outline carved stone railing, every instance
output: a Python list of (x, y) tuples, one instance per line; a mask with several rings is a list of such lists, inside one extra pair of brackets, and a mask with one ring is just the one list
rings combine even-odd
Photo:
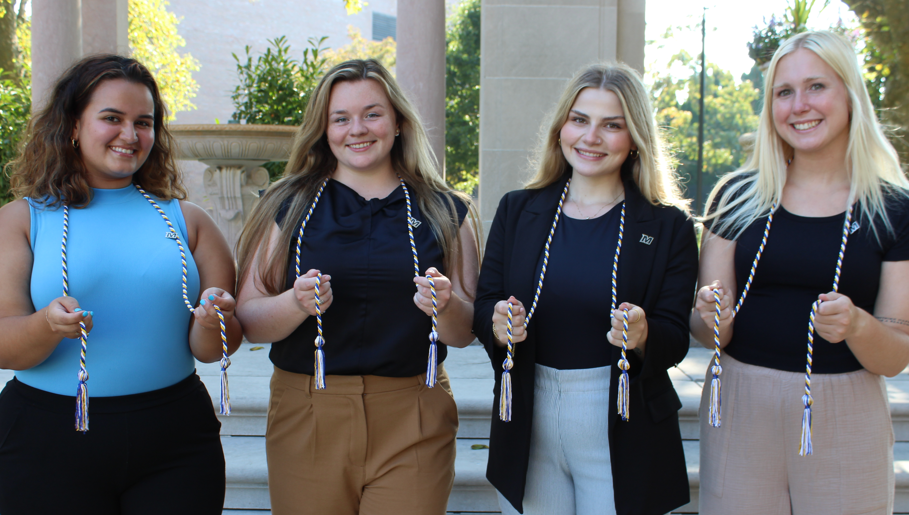
[(288, 160), (296, 126), (219, 124), (205, 125), (187, 125), (173, 124), (169, 128), (177, 143), (176, 158), (182, 160), (196, 160), (208, 165), (203, 177), (203, 187), (211, 202), (213, 217), (225, 236), (231, 249), (234, 249), (244, 223), (258, 200), (259, 192), (268, 186), (268, 171), (261, 166), (266, 162)]

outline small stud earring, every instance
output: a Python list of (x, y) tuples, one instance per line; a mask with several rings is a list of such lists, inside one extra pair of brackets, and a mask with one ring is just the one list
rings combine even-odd
[(397, 129), (395, 135), (397, 138), (400, 134), (400, 129)]

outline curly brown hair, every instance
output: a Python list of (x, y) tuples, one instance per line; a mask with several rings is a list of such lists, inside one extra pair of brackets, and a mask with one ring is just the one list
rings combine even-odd
[(173, 139), (164, 122), (167, 117), (167, 109), (154, 78), (146, 67), (134, 59), (116, 55), (105, 54), (85, 57), (67, 70), (56, 83), (46, 106), (34, 115), (30, 121), (17, 158), (8, 165), (13, 192), (17, 198), (27, 197), (44, 201), (51, 206), (65, 204), (82, 208), (91, 201), (91, 189), (80, 153), (72, 142), (72, 135), (76, 122), (82, 115), (98, 85), (105, 81), (118, 79), (145, 85), (149, 90), (153, 98), (155, 139), (154, 144), (145, 162), (133, 176), (132, 181), (162, 200), (186, 199), (186, 192), (173, 157)]

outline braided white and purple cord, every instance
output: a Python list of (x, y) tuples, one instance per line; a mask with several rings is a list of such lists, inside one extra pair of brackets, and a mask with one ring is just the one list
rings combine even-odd
[[(88, 416), (89, 402), (87, 383), (89, 376), (86, 366), (87, 343), (88, 333), (84, 320), (79, 320), (81, 345), (80, 356), (80, 369), (78, 375), (78, 383), (76, 397), (75, 429), (83, 433), (89, 431), (89, 420)], [(62, 262), (63, 296), (69, 296), (67, 257), (66, 251), (69, 225), (68, 206), (64, 204), (63, 209), (63, 232), (61, 248)]]

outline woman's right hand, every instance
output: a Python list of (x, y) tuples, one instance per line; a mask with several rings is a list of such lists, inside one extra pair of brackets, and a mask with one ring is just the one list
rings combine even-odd
[(695, 308), (706, 326), (710, 328), (714, 328), (716, 309), (714, 290), (719, 293), (721, 310), (719, 320), (721, 329), (729, 325), (732, 321), (732, 297), (723, 287), (721, 281), (717, 280), (699, 289), (696, 300)]
[(311, 316), (317, 316), (315, 297), (315, 293), (316, 283), (320, 284), (319, 290), (320, 306), (322, 314), (326, 311), (332, 302), (333, 298), (330, 282), (331, 276), (326, 274), (321, 276), (321, 283), (317, 276), (320, 272), (314, 269), (310, 269), (309, 271), (297, 278), (294, 284), (294, 296), (298, 309), (306, 313)]
[(507, 300), (496, 303), (492, 319), (494, 334), (499, 336), (496, 340), (496, 344), (502, 347), (507, 346), (508, 304), (512, 303), (512, 342), (517, 343), (526, 340), (526, 331), (524, 326), (525, 314), (525, 310), (522, 303), (512, 296)]
[(79, 302), (74, 297), (68, 296), (55, 298), (45, 309), (45, 316), (50, 327), (54, 333), (66, 338), (77, 339), (81, 337), (81, 333), (80, 322), (84, 322), (86, 326), (86, 331), (90, 332), (93, 326), (93, 312), (82, 310), (79, 306)]

